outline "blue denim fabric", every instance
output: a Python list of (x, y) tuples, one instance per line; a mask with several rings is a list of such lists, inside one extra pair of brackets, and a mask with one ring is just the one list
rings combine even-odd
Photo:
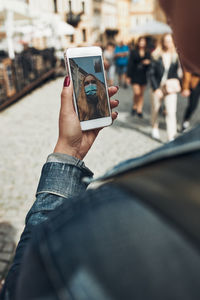
[(6, 283), (2, 292), (0, 299), (14, 299), (16, 281), (21, 265), (21, 261), (28, 243), (31, 238), (32, 233), (36, 225), (38, 225), (50, 218), (52, 213), (58, 207), (68, 200), (68, 199), (85, 191), (88, 184), (83, 182), (82, 179), (85, 176), (93, 177), (93, 173), (89, 169), (85, 167), (84, 162), (71, 156), (59, 154), (53, 154), (48, 157), (47, 162), (43, 167), (41, 176), (36, 194), (36, 200), (26, 217), (25, 227), (16, 250), (16, 254), (14, 260), (7, 277)]
[[(199, 285), (198, 280), (200, 273), (200, 258), (199, 253), (172, 224), (168, 224), (154, 211), (142, 204), (139, 199), (133, 197), (125, 191), (109, 185), (97, 190), (84, 192), (92, 174), (82, 162), (71, 157), (49, 156), (48, 162), (44, 165), (37, 192), (37, 199), (26, 217), (26, 225), (17, 249), (15, 258), (7, 278), (3, 293), (0, 299), (15, 299), (17, 286), (17, 300), (28, 299), (76, 299), (81, 300), (98, 299), (128, 299), (197, 299), (196, 294)], [(171, 143), (137, 159), (130, 160), (119, 165), (99, 179), (104, 180), (132, 169), (136, 169), (155, 161), (189, 152), (200, 148), (200, 126)]]

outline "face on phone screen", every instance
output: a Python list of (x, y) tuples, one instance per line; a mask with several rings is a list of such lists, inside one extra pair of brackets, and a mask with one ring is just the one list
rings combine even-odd
[(109, 110), (107, 96), (106, 92), (104, 75), (101, 56), (91, 56), (89, 57), (83, 57), (69, 58), (70, 67), (71, 71), (75, 95), (78, 111), (80, 121), (85, 121), (90, 120), (107, 117), (110, 115)]

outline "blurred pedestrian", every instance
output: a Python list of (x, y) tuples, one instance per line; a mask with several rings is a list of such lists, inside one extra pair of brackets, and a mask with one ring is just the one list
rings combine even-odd
[(182, 96), (185, 97), (189, 97), (188, 101), (188, 105), (185, 112), (183, 121), (182, 128), (183, 131), (190, 127), (190, 120), (198, 105), (200, 94), (200, 77), (189, 72), (187, 72), (185, 71), (184, 73), (182, 85), (183, 90), (182, 92)]
[(114, 50), (115, 52), (115, 47), (113, 43), (109, 42), (107, 45), (105, 50), (104, 51), (104, 65), (106, 70), (107, 76), (107, 81), (109, 86), (113, 85), (114, 81), (115, 71), (115, 55)]
[(154, 37), (150, 36), (146, 36), (147, 48), (150, 53), (152, 53), (157, 47), (158, 39)]
[(161, 47), (157, 49), (153, 53), (153, 62), (152, 60), (149, 76), (150, 74), (150, 80), (153, 91), (152, 100), (152, 137), (156, 139), (160, 139), (159, 130), (158, 118), (159, 110), (164, 100), (166, 116), (165, 114), (167, 131), (168, 140), (171, 141), (174, 139), (177, 133), (177, 121), (176, 117), (177, 107), (177, 94), (181, 89), (179, 80), (180, 66), (178, 56), (176, 52), (171, 34), (165, 34), (161, 40)]
[(132, 84), (133, 90), (133, 105), (131, 113), (133, 115), (137, 114), (141, 119), (143, 116), (142, 112), (143, 108), (144, 98), (144, 93), (147, 82), (147, 72), (151, 62), (151, 57), (150, 53), (147, 49), (147, 45), (146, 38), (144, 37), (140, 37), (137, 42), (136, 49), (132, 50), (130, 54), (130, 57), (128, 63), (128, 68), (127, 75), (130, 79)]
[(116, 66), (116, 70), (118, 75), (119, 86), (121, 86), (125, 88), (127, 88), (127, 83), (126, 78), (127, 68), (128, 62), (129, 50), (128, 46), (123, 43), (123, 41), (122, 40), (119, 44), (119, 45), (116, 46), (115, 51)]
[(129, 51), (133, 51), (131, 50), (135, 49), (135, 42), (133, 38), (128, 44), (129, 50)]

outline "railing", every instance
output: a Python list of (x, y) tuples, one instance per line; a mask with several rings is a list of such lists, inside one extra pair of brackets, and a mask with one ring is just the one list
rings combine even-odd
[(16, 55), (14, 60), (4, 57), (0, 57), (0, 110), (1, 110), (20, 98), (36, 86), (47, 78), (54, 75), (55, 72), (56, 60), (54, 53), (54, 49), (47, 49), (40, 51), (33, 48), (28, 50), (27, 50), (20, 54)]

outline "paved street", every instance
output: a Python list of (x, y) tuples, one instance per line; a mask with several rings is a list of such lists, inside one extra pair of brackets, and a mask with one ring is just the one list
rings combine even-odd
[[(60, 100), (60, 93), (64, 79), (60, 78), (49, 82), (34, 91), (4, 111), (0, 113), (1, 142), (0, 155), (1, 159), (0, 168), (0, 184), (1, 188), (0, 193), (0, 279), (12, 254), (13, 248), (13, 242), (17, 242), (24, 225), (24, 219), (27, 212), (34, 200), (34, 196), (37, 186), (42, 166), (45, 161), (48, 154), (52, 152), (57, 138), (57, 128)], [(127, 90), (121, 89), (116, 97), (120, 100), (119, 115), (118, 119), (114, 125), (103, 130), (100, 134), (93, 147), (85, 159), (86, 165), (98, 176), (102, 174), (114, 165), (122, 160), (141, 155), (163, 144), (153, 140), (150, 138), (150, 97), (148, 91), (146, 92), (145, 99), (144, 120), (140, 120), (136, 117), (130, 115), (132, 96), (132, 91), (130, 87)], [(180, 124), (184, 108), (187, 100), (179, 98), (179, 107), (178, 118)], [(163, 117), (161, 117), (161, 130), (162, 142), (166, 142), (165, 123)], [(193, 124), (198, 121), (199, 108), (193, 118)]]

